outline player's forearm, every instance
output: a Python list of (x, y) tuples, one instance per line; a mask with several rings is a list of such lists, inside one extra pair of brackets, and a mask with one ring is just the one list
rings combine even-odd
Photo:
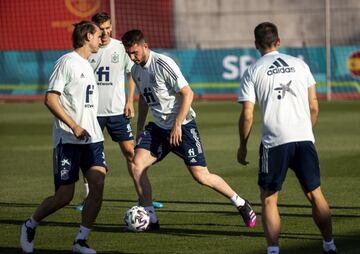
[(191, 105), (193, 100), (193, 91), (188, 87), (189, 86), (185, 87), (180, 91), (181, 97), (182, 95), (182, 100), (181, 104), (177, 117), (176, 117), (174, 125), (179, 126), (181, 126), (190, 110)]
[(253, 122), (253, 112), (254, 106), (252, 103), (248, 102), (244, 102), (243, 104), (243, 108), (240, 116), (238, 124), (239, 128), (240, 146), (244, 146), (246, 147), (248, 139), (250, 135)]
[(314, 108), (311, 109), (310, 107), (310, 111), (311, 119), (312, 127), (315, 127), (317, 121), (318, 115), (318, 109)]
[(312, 97), (314, 98), (311, 98), (311, 102), (309, 103), (310, 115), (312, 126), (313, 127), (315, 127), (317, 121), (319, 110), (318, 102), (316, 97)]
[(138, 107), (138, 111), (137, 128), (137, 133), (143, 131), (147, 115), (148, 111), (148, 107), (147, 103), (146, 103), (141, 95), (139, 97)]
[(135, 83), (133, 79), (132, 78), (131, 74), (128, 74), (128, 89), (127, 102), (129, 103), (133, 103), (135, 95)]
[(253, 121), (252, 118), (245, 118), (243, 114), (242, 113), (239, 119), (239, 130), (240, 142), (240, 146), (246, 146), (247, 144), (247, 142), (251, 132), (252, 124)]
[(59, 100), (59, 94), (52, 92), (48, 92), (45, 97), (45, 99), (44, 103), (47, 107), (52, 113), (53, 115), (63, 122), (73, 130), (77, 125), (77, 124), (64, 110), (64, 109)]
[(310, 115), (312, 126), (313, 128), (316, 124), (317, 120), (319, 111), (319, 107), (317, 98), (315, 85), (309, 87), (308, 92), (309, 108), (310, 110)]

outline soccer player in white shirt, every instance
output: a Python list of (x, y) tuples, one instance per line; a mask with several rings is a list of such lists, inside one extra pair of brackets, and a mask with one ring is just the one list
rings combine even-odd
[[(128, 54), (135, 64), (132, 68), (132, 76), (140, 93), (139, 102), (139, 109), (137, 125), (137, 142), (134, 159), (131, 168), (140, 204), (149, 212), (151, 221), (149, 230), (159, 230), (160, 226), (151, 203), (152, 197), (151, 185), (147, 176), (147, 169), (153, 164), (161, 160), (171, 151), (184, 160), (185, 164), (195, 180), (201, 184), (213, 189), (231, 200), (238, 209), (246, 225), (252, 229), (256, 224), (256, 216), (249, 203), (237, 195), (232, 189), (220, 176), (210, 173), (207, 167), (199, 133), (195, 121), (195, 113), (191, 107), (193, 96), (193, 92), (185, 79), (176, 63), (170, 58), (164, 55), (156, 53), (150, 50), (143, 34), (140, 30), (132, 30), (125, 33), (122, 38), (123, 43)], [(144, 130), (147, 113), (150, 107), (155, 122), (148, 123)]]
[(279, 254), (280, 217), (277, 205), (278, 195), (289, 167), (293, 169), (299, 181), (306, 196), (312, 205), (313, 217), (324, 239), (323, 244), (324, 253), (336, 253), (336, 248), (332, 236), (332, 227), (330, 211), (328, 204), (324, 197), (320, 188), (320, 173), (318, 159), (314, 144), (314, 138), (312, 130), (317, 120), (318, 110), (318, 103), (316, 93), (315, 81), (307, 65), (300, 59), (276, 51), (280, 45), (277, 28), (273, 23), (265, 22), (258, 25), (254, 30), (256, 47), (263, 56), (246, 70), (242, 78), (238, 101), (243, 104), (239, 122), (240, 145), (237, 156), (238, 162), (244, 165), (249, 164), (246, 160), (247, 150), (247, 142), (250, 134), (253, 121), (253, 112), (256, 99), (259, 103), (263, 122), (260, 152), (259, 178), (258, 183), (260, 187), (262, 207), (262, 220), (268, 247), (268, 254)]
[[(98, 120), (102, 130), (106, 128), (113, 141), (118, 143), (121, 150), (126, 160), (128, 169), (130, 173), (130, 164), (134, 156), (134, 147), (133, 136), (130, 119), (134, 116), (134, 108), (133, 103), (135, 91), (135, 85), (130, 73), (133, 63), (126, 53), (122, 42), (111, 37), (112, 29), (111, 18), (109, 14), (105, 12), (99, 12), (92, 17), (92, 21), (98, 25), (102, 32), (100, 50), (96, 53), (91, 54), (89, 61), (93, 68), (96, 80), (98, 85), (99, 96)], [(85, 199), (89, 193), (88, 184), (85, 177), (84, 181)], [(128, 92), (126, 98), (125, 87), (125, 73), (127, 74), (128, 84)], [(154, 208), (162, 208), (163, 204), (157, 201), (153, 201)], [(82, 211), (84, 201), (75, 208)]]
[[(130, 120), (134, 115), (133, 101), (135, 89), (135, 85), (131, 77), (130, 72), (133, 63), (127, 55), (121, 41), (111, 38), (112, 27), (111, 22), (111, 18), (109, 14), (104, 12), (99, 12), (92, 17), (92, 21), (101, 29), (101, 44), (98, 52), (91, 54), (88, 60), (93, 69), (99, 93), (98, 118), (99, 123), (102, 130), (106, 127), (109, 134), (114, 142), (118, 143), (127, 163), (128, 169), (134, 154), (134, 150), (133, 137)], [(84, 200), (89, 193), (88, 184), (84, 177)], [(127, 99), (125, 93), (125, 71), (128, 75), (128, 94)], [(82, 201), (75, 209), (82, 211), (84, 203)]]
[(57, 61), (49, 82), (49, 87), (45, 97), (45, 104), (54, 116), (53, 138), (54, 142), (54, 172), (55, 194), (45, 199), (35, 212), (21, 227), (21, 235), (20, 242), (22, 250), (26, 253), (33, 253), (35, 229), (40, 221), (70, 203), (74, 194), (75, 184), (79, 177), (79, 168), (88, 179), (90, 192), (86, 200), (79, 232), (76, 237), (72, 249), (75, 253), (97, 253), (86, 244), (87, 237), (101, 207), (105, 176), (107, 170), (103, 150), (103, 135), (97, 119), (98, 99), (98, 91), (92, 68), (87, 60), (91, 53), (97, 52), (99, 48), (101, 32), (95, 23), (87, 21), (83, 21), (75, 25), (72, 36), (74, 51), (66, 54)]

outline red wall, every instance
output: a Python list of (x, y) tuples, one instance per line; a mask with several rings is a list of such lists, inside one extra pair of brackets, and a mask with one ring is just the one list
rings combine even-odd
[(151, 47), (162, 48), (170, 48), (173, 46), (172, 21), (172, 4), (171, 0), (123, 0), (119, 1), (116, 1), (116, 8), (117, 37), (120, 38), (124, 32), (134, 28), (142, 30), (146, 36)]
[[(110, 11), (110, 5), (108, 0), (0, 0), (0, 50), (46, 50), (71, 49), (71, 40), (72, 24), (84, 19), (90, 19), (92, 15), (99, 11)], [(171, 0), (115, 0), (116, 9), (117, 37), (121, 37), (124, 32), (130, 29), (137, 28), (144, 30), (152, 47), (171, 47), (172, 43), (171, 38), (172, 19), (171, 4)]]

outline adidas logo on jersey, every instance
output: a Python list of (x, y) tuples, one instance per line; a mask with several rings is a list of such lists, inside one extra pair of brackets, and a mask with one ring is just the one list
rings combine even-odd
[(91, 64), (96, 63), (95, 59), (91, 59), (90, 62)]
[(193, 158), (189, 161), (192, 163), (196, 163), (198, 161), (194, 158)]
[(274, 74), (284, 73), (288, 73), (295, 72), (295, 68), (294, 67), (290, 67), (283, 59), (279, 58), (277, 58), (277, 60), (273, 62), (273, 63), (269, 68), (268, 72), (267, 70), (267, 75), (270, 76)]
[(85, 75), (82, 73), (80, 76), (80, 78), (85, 78)]

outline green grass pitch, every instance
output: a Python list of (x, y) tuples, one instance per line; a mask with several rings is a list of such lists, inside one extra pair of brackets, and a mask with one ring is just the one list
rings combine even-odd
[[(194, 108), (198, 115), (197, 121), (210, 171), (220, 175), (241, 195), (251, 200), (258, 215), (258, 226), (254, 229), (247, 229), (238, 214), (229, 201), (213, 191), (199, 185), (193, 180), (180, 159), (174, 155), (169, 155), (165, 160), (151, 168), (149, 173), (153, 186), (154, 198), (163, 202), (165, 207), (157, 211), (162, 229), (157, 233), (124, 233), (123, 216), (126, 210), (137, 202), (134, 188), (117, 145), (105, 134), (105, 149), (107, 162), (111, 169), (106, 179), (103, 207), (89, 239), (89, 244), (100, 253), (241, 253), (246, 254), (265, 253), (266, 245), (261, 224), (259, 193), (257, 182), (258, 147), (260, 140), (260, 119), (258, 109), (255, 115), (255, 123), (249, 143), (249, 155), (250, 165), (243, 167), (236, 162), (236, 152), (238, 145), (237, 122), (241, 106), (233, 102), (194, 102)], [(41, 103), (12, 103), (0, 104), (0, 253), (21, 253), (19, 247), (19, 229), (21, 224), (35, 209), (43, 199), (53, 193), (52, 162), (52, 116)], [(360, 253), (360, 101), (348, 102), (321, 102), (318, 123), (314, 131), (320, 160), (322, 177), (322, 188), (332, 209), (334, 235), (340, 253)], [(279, 205), (282, 221), (281, 245), (282, 253), (321, 253), (321, 237), (311, 218), (311, 209), (294, 176), (290, 170), (279, 199)], [(70, 205), (45, 219), (38, 228), (35, 240), (35, 253), (70, 253), (72, 242), (78, 230), (80, 215), (74, 208), (81, 199), (83, 188), (79, 180), (74, 199)]]

